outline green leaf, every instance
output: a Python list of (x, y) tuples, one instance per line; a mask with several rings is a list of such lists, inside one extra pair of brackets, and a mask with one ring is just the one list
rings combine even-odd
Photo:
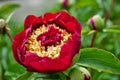
[[(59, 73), (60, 80), (66, 80), (66, 75), (63, 73)], [(57, 78), (57, 80), (58, 80), (58, 79)]]
[(113, 26), (109, 26), (108, 29), (119, 29), (120, 31), (120, 25), (111, 25)]
[(39, 73), (34, 77), (35, 79), (36, 80), (40, 79), (51, 80), (59, 80), (60, 78), (59, 74), (54, 73), (48, 74), (43, 73)]
[(12, 3), (10, 4), (6, 4), (0, 7), (0, 17), (4, 16), (8, 14), (9, 14), (15, 10), (15, 9), (21, 7), (19, 6), (21, 5)]
[(103, 28), (103, 32), (112, 33), (116, 33), (120, 34), (120, 25), (114, 25), (110, 26), (108, 28), (104, 29)]
[(30, 76), (32, 76), (33, 73), (31, 72), (26, 72), (22, 74), (15, 80), (29, 80)]
[(97, 30), (93, 30), (89, 31), (90, 32), (86, 35), (91, 35), (97, 32), (95, 31)]
[(6, 21), (8, 23), (12, 17), (14, 13), (13, 11), (7, 18)]
[(90, 1), (92, 0), (85, 0), (87, 1), (81, 0), (80, 1), (78, 0), (76, 4), (75, 3), (75, 7), (80, 8), (81, 7), (90, 6), (88, 5), (92, 6), (96, 6), (97, 4), (98, 3), (94, 0)]
[(73, 58), (73, 64), (74, 64), (78, 61), (80, 57), (80, 53), (76, 54)]
[(112, 53), (101, 49), (93, 48), (84, 48), (83, 50), (82, 48), (80, 52), (81, 54), (78, 65), (80, 65), (94, 69), (98, 70), (100, 73), (102, 71), (115, 74), (120, 74), (120, 62)]
[(89, 31), (85, 29), (82, 29), (81, 34), (87, 34)]
[(21, 73), (25, 72), (25, 68), (21, 65), (17, 63), (12, 64), (8, 65), (8, 67), (7, 71), (13, 73), (17, 74), (21, 74)]
[(120, 35), (120, 30), (118, 29), (103, 29), (103, 32), (114, 33), (119, 33)]

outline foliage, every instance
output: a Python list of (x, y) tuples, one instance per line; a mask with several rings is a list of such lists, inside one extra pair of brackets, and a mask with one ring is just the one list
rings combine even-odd
[(6, 4), (0, 7), (0, 17), (3, 17), (8, 14), (14, 11), (15, 9), (20, 7), (20, 5), (18, 4)]

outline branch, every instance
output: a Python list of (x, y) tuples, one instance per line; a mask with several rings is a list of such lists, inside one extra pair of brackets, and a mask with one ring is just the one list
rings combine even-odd
[(13, 38), (9, 32), (6, 32), (7, 35), (11, 41), (12, 42), (13, 42)]
[(93, 47), (95, 40), (97, 33), (96, 31), (93, 35), (91, 42), (90, 47)]
[(112, 0), (111, 3), (110, 7), (108, 11), (105, 15), (105, 23), (106, 23), (108, 19), (109, 19), (114, 6), (115, 0)]

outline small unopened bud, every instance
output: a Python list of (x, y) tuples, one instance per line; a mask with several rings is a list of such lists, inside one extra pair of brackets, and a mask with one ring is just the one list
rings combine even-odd
[(0, 28), (3, 28), (5, 25), (6, 24), (4, 20), (2, 19), (0, 19)]
[(84, 80), (91, 80), (91, 76), (89, 72), (86, 68), (80, 67), (80, 70), (81, 72), (84, 76)]
[(76, 1), (74, 0), (59, 0), (60, 5), (61, 3), (62, 8), (66, 9), (75, 4)]
[(77, 67), (73, 69), (72, 69), (70, 73), (70, 80), (91, 80), (91, 76), (87, 69), (86, 69), (82, 67)]
[(93, 16), (93, 17), (89, 19), (88, 24), (92, 29), (96, 30), (100, 30), (101, 31), (103, 29), (104, 25), (104, 21), (103, 17), (102, 19), (100, 15), (97, 15)]
[(67, 8), (68, 6), (68, 0), (63, 0), (62, 6), (63, 8)]
[(6, 20), (0, 19), (0, 33), (5, 34), (9, 29), (8, 24), (4, 21)]

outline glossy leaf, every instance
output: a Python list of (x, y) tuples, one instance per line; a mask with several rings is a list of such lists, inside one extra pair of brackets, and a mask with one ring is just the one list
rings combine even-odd
[(20, 6), (19, 4), (14, 4), (10, 3), (12, 4), (6, 4), (0, 7), (0, 17), (4, 16), (11, 13), (12, 12), (17, 8), (21, 7)]
[(98, 70), (100, 73), (102, 71), (115, 74), (120, 74), (120, 62), (112, 53), (101, 49), (93, 48), (83, 48), (85, 49), (81, 49), (80, 54), (81, 52), (80, 60), (79, 58), (79, 63), (78, 64), (86, 67), (90, 67), (90, 68)]
[(25, 70), (25, 68), (17, 63), (15, 63), (10, 65), (9, 64), (7, 71), (12, 73), (19, 74), (24, 72)]
[(12, 17), (14, 13), (13, 11), (7, 18), (6, 21), (8, 23)]
[(49, 80), (58, 80), (62, 77), (61, 76), (63, 77), (63, 75), (59, 74), (61, 75), (57, 74), (51, 74), (53, 73), (49, 74), (41, 73), (36, 73), (38, 74), (34, 77), (35, 79), (36, 80), (42, 79)]
[(120, 35), (120, 30), (118, 29), (103, 29), (103, 32), (114, 33), (119, 33)]
[(92, 6), (96, 6), (97, 4), (98, 3), (94, 0), (93, 1), (89, 0), (83, 1), (85, 0), (79, 0), (81, 1), (78, 0), (75, 6), (75, 7), (79, 8), (77, 7), (83, 7), (91, 5)]
[(29, 80), (30, 76), (32, 76), (33, 73), (31, 72), (26, 72), (24, 73), (17, 78), (16, 80)]

